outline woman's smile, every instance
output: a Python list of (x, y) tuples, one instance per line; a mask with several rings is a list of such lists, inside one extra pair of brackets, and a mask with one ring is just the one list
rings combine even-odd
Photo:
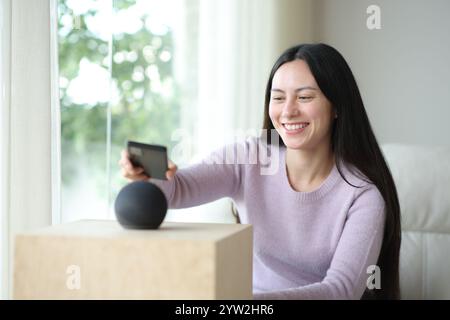
[(308, 126), (310, 124), (307, 122), (298, 122), (296, 123), (283, 123), (282, 125), (287, 135), (294, 135), (302, 133)]

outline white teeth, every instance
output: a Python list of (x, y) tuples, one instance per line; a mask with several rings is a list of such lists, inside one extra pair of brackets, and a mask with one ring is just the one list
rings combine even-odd
[(298, 129), (306, 127), (309, 124), (298, 124), (292, 125), (288, 124), (284, 124), (284, 127), (288, 130), (298, 130)]

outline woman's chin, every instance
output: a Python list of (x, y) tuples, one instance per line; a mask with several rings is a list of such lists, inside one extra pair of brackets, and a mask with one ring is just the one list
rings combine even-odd
[(283, 139), (283, 141), (286, 147), (290, 149), (300, 150), (308, 148), (304, 142), (300, 141), (292, 141), (292, 139), (286, 138), (288, 139)]

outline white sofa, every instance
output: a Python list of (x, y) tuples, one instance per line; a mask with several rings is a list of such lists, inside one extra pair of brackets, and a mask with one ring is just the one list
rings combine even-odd
[(403, 299), (450, 299), (450, 147), (428, 147), (387, 144), (382, 146), (383, 152), (389, 165), (397, 187), (401, 207), (402, 219), (402, 237), (400, 269), (401, 294)]

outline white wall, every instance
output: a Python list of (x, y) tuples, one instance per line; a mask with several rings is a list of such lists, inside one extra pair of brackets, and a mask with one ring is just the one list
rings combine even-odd
[[(430, 1), (420, 0), (316, 0), (314, 4), (314, 39), (334, 46), (344, 55), (353, 71), (360, 87), (370, 118), (379, 142), (384, 143), (388, 142), (430, 145), (450, 145), (450, 77), (450, 0), (434, 0)], [(367, 7), (373, 3), (381, 7), (381, 29), (371, 31), (366, 27)]]
[[(273, 43), (272, 65), (285, 49), (303, 42), (312, 42), (312, 30), (317, 24), (315, 23), (313, 15), (314, 11), (314, 0), (277, 0), (273, 8), (274, 24), (269, 27), (275, 32)], [(264, 38), (265, 38), (265, 35), (259, 35)]]

